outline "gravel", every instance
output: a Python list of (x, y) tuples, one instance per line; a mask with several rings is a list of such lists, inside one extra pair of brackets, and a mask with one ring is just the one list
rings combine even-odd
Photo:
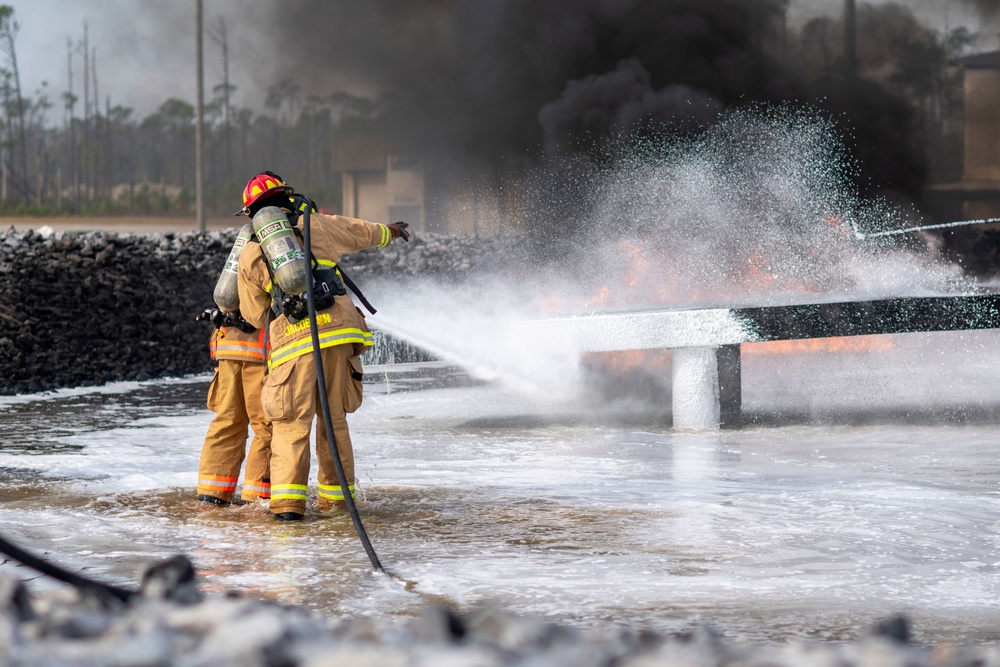
[[(30, 393), (64, 387), (96, 385), (114, 381), (175, 377), (211, 371), (212, 363), (208, 354), (209, 324), (195, 321), (196, 314), (213, 305), (212, 292), (237, 232), (126, 234), (106, 232), (70, 233), (45, 230), (20, 232), (13, 229), (0, 234), (0, 394)], [(344, 258), (350, 276), (363, 289), (366, 280), (387, 276), (433, 275), (442, 280), (454, 280), (493, 257), (502, 241), (428, 234), (422, 234), (405, 244), (398, 241), (387, 249), (369, 250)]]
[(988, 667), (1000, 665), (1000, 651), (997, 647), (921, 646), (909, 642), (909, 621), (901, 616), (888, 619), (867, 630), (857, 642), (839, 644), (797, 641), (782, 644), (760, 645), (733, 643), (704, 625), (682, 634), (664, 635), (638, 629), (580, 630), (485, 608), (462, 614), (428, 604), (417, 617), (327, 618), (302, 607), (246, 598), (236, 594), (204, 596), (198, 589), (190, 561), (181, 555), (147, 569), (140, 592), (126, 603), (88, 591), (52, 589), (40, 596), (32, 596), (23, 581), (0, 575), (0, 663), (11, 666), (148, 666), (401, 667), (407, 666), (488, 667), (492, 666), (555, 667)]

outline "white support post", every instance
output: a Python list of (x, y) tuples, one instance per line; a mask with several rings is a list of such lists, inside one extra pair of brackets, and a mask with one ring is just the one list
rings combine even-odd
[(717, 430), (720, 426), (720, 403), (718, 349), (714, 347), (690, 347), (672, 349), (672, 411), (674, 428), (680, 430)]

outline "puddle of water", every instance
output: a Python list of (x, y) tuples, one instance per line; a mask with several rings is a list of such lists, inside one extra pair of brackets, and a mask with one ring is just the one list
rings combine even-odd
[[(320, 516), (311, 497), (309, 518), (301, 524), (276, 524), (262, 504), (225, 508), (202, 506), (193, 497), (201, 440), (211, 415), (202, 407), (208, 379), (19, 399), (0, 410), (0, 511), (6, 535), (59, 563), (118, 584), (134, 585), (145, 565), (179, 552), (193, 557), (206, 591), (240, 590), (247, 595), (305, 605), (332, 615), (414, 615), (429, 601), (464, 609), (484, 604), (582, 627), (629, 625), (676, 632), (708, 621), (736, 640), (774, 641), (805, 637), (833, 641), (853, 639), (869, 624), (899, 611), (912, 615), (918, 641), (1000, 641), (1000, 529), (1000, 463), (994, 451), (996, 423), (987, 417), (1000, 398), (978, 388), (983, 418), (964, 422), (908, 424), (891, 419), (843, 420), (809, 421), (700, 434), (673, 433), (656, 414), (608, 415), (586, 406), (538, 402), (440, 365), (368, 369), (366, 405), (351, 418), (358, 463), (360, 512), (375, 548), (395, 581), (374, 575), (346, 515)], [(773, 393), (779, 379), (745, 370), (745, 400), (764, 416), (801, 410), (851, 381), (847, 372), (828, 378), (814, 359), (774, 373), (799, 390)], [(983, 362), (981, 356), (954, 367), (958, 375)], [(900, 407), (885, 399), (885, 416)], [(58, 585), (35, 578), (32, 586)]]

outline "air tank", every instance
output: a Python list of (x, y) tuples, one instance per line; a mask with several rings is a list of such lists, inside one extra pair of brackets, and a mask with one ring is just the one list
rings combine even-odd
[(285, 213), (279, 207), (269, 206), (261, 209), (253, 218), (253, 228), (265, 257), (269, 264), (275, 281), (285, 293), (299, 296), (307, 291), (309, 266), (302, 248)]
[(228, 313), (237, 312), (239, 307), (238, 282), (238, 261), (242, 250), (253, 234), (253, 227), (251, 223), (247, 223), (240, 229), (215, 287), (213, 295), (215, 303), (221, 311)]

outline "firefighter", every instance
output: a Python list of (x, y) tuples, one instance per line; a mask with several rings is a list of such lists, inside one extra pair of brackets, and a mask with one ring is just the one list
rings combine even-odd
[[(343, 507), (345, 490), (340, 486), (327, 440), (319, 400), (310, 327), (307, 315), (289, 313), (285, 299), (277, 300), (279, 292), (260, 244), (268, 241), (261, 239), (246, 246), (239, 257), (238, 289), (242, 315), (255, 327), (269, 326), (268, 372), (261, 395), (264, 411), (272, 422), (271, 491), (270, 510), (278, 521), (300, 521), (305, 515), (310, 461), (310, 435), (313, 419), (319, 414), (316, 442), (318, 469), (318, 510), (331, 511)], [(346, 415), (359, 408), (362, 400), (362, 369), (359, 357), (372, 343), (372, 336), (360, 311), (342, 289), (329, 306), (316, 310), (325, 383), (337, 448), (349, 486), (346, 492), (354, 496), (354, 456)], [(394, 238), (410, 239), (405, 221), (387, 225), (337, 215), (311, 214), (312, 273), (333, 274), (342, 255), (368, 248), (387, 246)], [(244, 208), (238, 212), (253, 217), (262, 209), (273, 205), (283, 210), (300, 234), (302, 205), (315, 210), (313, 202), (297, 194), (273, 172), (264, 172), (249, 180), (243, 193)]]
[[(239, 312), (227, 315), (216, 309), (208, 309), (198, 317), (217, 325), (210, 340), (210, 355), (218, 363), (208, 392), (207, 407), (216, 413), (210, 425), (204, 441), (199, 465), (197, 500), (216, 505), (243, 504), (270, 497), (269, 463), (271, 446), (272, 428), (262, 409), (261, 394), (265, 373), (266, 331), (251, 326), (240, 317)], [(248, 426), (253, 430), (253, 437), (246, 458), (243, 487), (240, 498), (234, 499), (239, 473), (244, 460)]]

